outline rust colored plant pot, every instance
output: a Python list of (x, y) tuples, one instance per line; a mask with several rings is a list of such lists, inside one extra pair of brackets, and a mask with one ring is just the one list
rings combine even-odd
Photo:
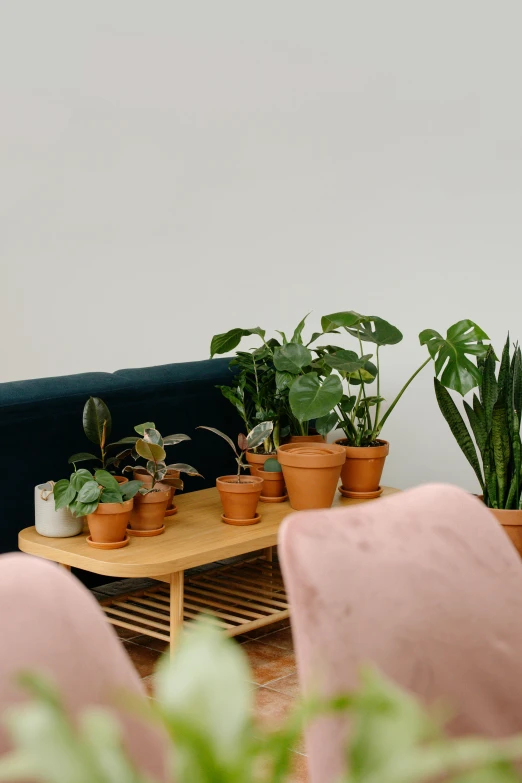
[(259, 470), (258, 473), (259, 477), (262, 478), (263, 482), (261, 498), (276, 498), (285, 496), (286, 492), (284, 477), (282, 471), (274, 472)]
[(488, 510), (492, 513), (501, 525), (522, 558), (522, 510), (515, 510), (495, 509), (489, 508)]
[(86, 515), (89, 528), (91, 540), (95, 543), (102, 543), (113, 544), (120, 542), (123, 547), (126, 542), (126, 531), (134, 502), (134, 498), (121, 503), (100, 503), (94, 513)]
[[(169, 498), (167, 506), (167, 510), (173, 508), (174, 504), (173, 500), (176, 488), (167, 483), (159, 482), (155, 485), (160, 489), (169, 493)], [(148, 489), (152, 488), (152, 476), (145, 472), (141, 473), (138, 469), (133, 472), (133, 479), (136, 480), (142, 481), (144, 487)], [(166, 475), (166, 477), (175, 477), (179, 479), (180, 475), (179, 471), (169, 470)]]
[(117, 476), (115, 475), (114, 477), (118, 484), (122, 485), (123, 484), (128, 483), (129, 479), (127, 477), (121, 476)]
[(306, 435), (291, 435), (289, 442), (292, 443), (305, 443), (309, 442), (322, 443), (326, 442), (325, 437), (319, 434), (310, 434)]
[(267, 459), (271, 458), (275, 458), (275, 452), (270, 453), (266, 454), (262, 453), (258, 453), (251, 451), (247, 450), (245, 454), (246, 454), (246, 459), (249, 465), (250, 469), (250, 476), (260, 476), (259, 471), (263, 471), (263, 466)]
[(291, 506), (297, 510), (307, 509), (326, 508), (330, 507), (334, 497), (342, 467), (346, 457), (344, 448), (336, 444), (312, 443), (292, 443), (281, 446), (277, 451), (277, 459), (281, 464)]
[(259, 499), (263, 485), (263, 480), (257, 476), (241, 476), (239, 483), (236, 475), (230, 475), (221, 477), (216, 480), (216, 485), (220, 495), (225, 518), (245, 521), (251, 519), (253, 525)]
[(346, 461), (341, 472), (343, 495), (357, 497), (361, 497), (361, 493), (368, 494), (379, 493), (381, 478), (386, 457), (389, 452), (389, 442), (379, 439), (376, 446), (370, 446), (356, 447), (347, 445), (345, 439), (341, 439), (334, 442), (344, 448), (346, 453)]
[(163, 532), (165, 515), (169, 498), (169, 492), (155, 487), (154, 490), (144, 495), (137, 493), (134, 498), (134, 505), (130, 517), (130, 529), (140, 531), (159, 531)]

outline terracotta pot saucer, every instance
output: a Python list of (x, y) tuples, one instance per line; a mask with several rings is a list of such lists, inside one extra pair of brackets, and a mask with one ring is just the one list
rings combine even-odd
[(149, 530), (134, 530), (128, 526), (127, 531), (128, 535), (138, 537), (149, 537), (156, 536), (162, 534), (165, 530), (165, 524), (161, 528)]
[(88, 544), (94, 548), (104, 550), (111, 550), (120, 548), (124, 547), (128, 545), (130, 540), (127, 535), (123, 541), (113, 542), (93, 542), (90, 535), (86, 538)]
[(342, 496), (353, 499), (372, 499), (380, 497), (383, 492), (383, 488), (381, 486), (376, 490), (372, 492), (359, 492), (347, 490), (342, 486), (338, 488)]
[(261, 495), (259, 499), (260, 501), (270, 503), (279, 503), (288, 500), (288, 494), (284, 494), (283, 496), (273, 497), (265, 497)]
[(261, 517), (258, 512), (254, 517), (250, 519), (233, 519), (226, 517), (223, 513), (221, 516), (221, 520), (227, 524), (238, 526), (244, 526), (257, 524), (261, 521)]
[(178, 511), (178, 510), (177, 506), (173, 505), (172, 508), (167, 509), (165, 513), (165, 517), (169, 517), (175, 515)]

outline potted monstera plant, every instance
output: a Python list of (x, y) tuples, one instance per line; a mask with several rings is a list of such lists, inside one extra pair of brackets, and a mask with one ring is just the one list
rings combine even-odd
[(473, 373), (478, 385), (478, 394), (474, 393), (471, 404), (464, 400), (463, 405), (469, 429), (451, 396), (443, 384), (438, 379), (434, 379), (437, 402), (460, 448), (473, 469), (480, 486), (484, 502), (502, 526), (522, 556), (522, 445), (520, 431), (522, 416), (522, 356), (518, 343), (512, 347), (509, 334), (503, 350), (498, 373), (495, 368), (498, 360), (492, 347), (488, 348), (486, 356), (479, 359), (478, 371)]
[[(479, 371), (476, 364), (470, 357), (477, 359), (484, 356), (488, 349), (483, 341), (488, 339), (486, 333), (471, 320), (462, 320), (450, 327), (445, 338), (433, 329), (424, 330), (419, 336), (420, 343), (428, 348), (429, 356), (411, 375), (384, 413), (382, 411), (383, 395), (380, 374), (380, 349), (400, 342), (404, 337), (397, 327), (378, 317), (362, 315), (353, 311), (345, 311), (322, 317), (323, 333), (337, 333), (342, 329), (356, 340), (356, 350), (350, 350), (332, 345), (325, 346), (319, 353), (324, 364), (339, 375), (347, 388), (331, 411), (316, 422), (317, 430), (324, 434), (340, 427), (345, 436), (335, 442), (346, 448), (346, 461), (341, 472), (341, 494), (353, 498), (371, 498), (381, 495), (380, 481), (385, 460), (389, 452), (389, 443), (380, 437), (383, 427), (408, 387), (425, 366), (434, 360), (436, 376), (440, 376), (440, 384), (464, 395), (479, 383)], [(301, 392), (301, 382), (296, 382), (290, 390), (289, 401), (296, 416), (306, 416), (306, 401)], [(370, 393), (368, 387), (375, 383), (375, 393)]]

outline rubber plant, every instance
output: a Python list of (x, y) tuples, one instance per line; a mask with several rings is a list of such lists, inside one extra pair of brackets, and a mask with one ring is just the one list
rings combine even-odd
[(474, 393), (471, 404), (464, 400), (463, 405), (469, 426), (469, 429), (451, 396), (443, 384), (435, 377), (435, 392), (439, 407), (464, 455), (475, 472), (483, 494), (484, 503), (492, 509), (511, 510), (522, 510), (522, 448), (520, 431), (522, 412), (522, 359), (520, 347), (517, 342), (512, 349), (509, 334), (502, 353), (498, 375), (496, 371), (497, 358), (492, 347), (488, 348), (485, 358), (479, 360), (479, 374), (478, 394)]
[[(266, 339), (266, 330), (256, 327), (252, 329), (235, 328), (225, 333), (214, 336), (211, 343), (211, 356), (228, 353), (236, 348), (244, 337), (257, 335), (263, 344), (249, 353), (252, 358), (252, 369), (244, 376), (240, 370), (245, 368), (246, 352), (238, 353), (231, 363), (231, 368), (240, 368), (237, 382), (227, 391), (222, 390), (226, 397), (235, 405), (248, 428), (252, 421), (248, 414), (250, 407), (255, 410), (254, 417), (263, 416), (263, 400), (270, 399), (270, 406), (265, 406), (277, 412), (272, 419), (273, 426), (272, 444), (267, 444), (272, 450), (281, 444), (281, 422), (288, 418), (290, 432), (295, 435), (307, 435), (310, 422), (329, 413), (342, 399), (343, 391), (340, 379), (326, 368), (321, 356), (311, 345), (325, 332), (314, 332), (307, 343), (302, 339), (307, 315), (299, 323), (289, 339), (284, 332), (278, 331), (279, 338)], [(271, 377), (262, 394), (256, 377), (258, 361), (266, 363), (271, 372)], [(291, 401), (291, 392), (297, 383), (293, 398), (299, 397), (300, 404), (297, 410)]]
[[(521, 783), (522, 736), (499, 738), (453, 737), (445, 732), (441, 710), (427, 709), (420, 701), (372, 668), (365, 667), (354, 691), (329, 697), (311, 696), (294, 707), (284, 721), (274, 728), (256, 724), (254, 717), (254, 697), (247, 655), (241, 646), (208, 623), (200, 620), (190, 632), (183, 634), (171, 662), (165, 655), (155, 677), (155, 698), (126, 697), (135, 715), (161, 729), (165, 738), (164, 779), (184, 783), (289, 783), (296, 778), (291, 765), (304, 727), (316, 720), (349, 719), (351, 728), (346, 740), (347, 769), (335, 778), (338, 783), (421, 783), (440, 779), (450, 783)], [(8, 710), (5, 717), (11, 748), (0, 758), (0, 781), (28, 780), (45, 783), (154, 783), (149, 774), (139, 769), (130, 757), (123, 726), (114, 708), (89, 706), (76, 718), (66, 706), (65, 696), (43, 674), (25, 673), (19, 681), (28, 696)]]
[[(110, 467), (117, 468), (123, 459), (131, 454), (132, 448), (138, 437), (131, 436), (111, 443), (107, 443), (112, 429), (112, 418), (108, 407), (102, 399), (97, 397), (89, 397), (84, 406), (82, 419), (84, 432), (88, 440), (99, 447), (99, 455), (88, 452), (78, 452), (69, 457), (68, 463), (76, 466), (77, 462), (94, 461), (100, 463), (102, 469), (106, 470)], [(114, 456), (109, 456), (109, 450), (121, 446), (125, 447)]]
[(182, 473), (192, 476), (202, 476), (197, 469), (185, 463), (174, 463), (167, 465), (165, 447), (178, 444), (183, 441), (191, 440), (190, 436), (183, 434), (176, 434), (163, 437), (156, 428), (154, 422), (146, 422), (134, 428), (139, 437), (135, 438), (133, 446), (129, 453), (136, 462), (140, 457), (145, 460), (145, 465), (132, 466), (128, 464), (122, 472), (130, 471), (138, 475), (146, 475), (151, 477), (151, 486), (140, 488), (140, 494), (145, 494), (154, 490), (157, 483), (167, 484), (180, 490), (184, 489), (184, 482), (177, 474)]
[[(322, 435), (341, 427), (349, 446), (369, 446), (376, 442), (386, 422), (406, 390), (419, 373), (434, 359), (435, 365), (435, 375), (440, 377), (440, 384), (464, 395), (481, 382), (479, 368), (468, 356), (479, 358), (485, 356), (488, 348), (483, 341), (489, 339), (485, 332), (471, 320), (462, 320), (450, 327), (445, 338), (433, 329), (426, 329), (419, 334), (420, 343), (428, 347), (429, 357), (413, 372), (382, 416), (381, 411), (384, 398), (381, 394), (380, 359), (380, 348), (397, 344), (404, 338), (399, 329), (380, 317), (363, 315), (353, 311), (345, 311), (322, 317), (322, 333), (338, 332), (342, 328), (356, 340), (358, 350), (348, 350), (340, 347), (329, 345), (316, 349), (324, 364), (332, 372), (337, 372), (346, 386), (346, 391), (332, 410), (316, 421), (316, 428)], [(307, 409), (301, 390), (301, 382), (290, 389), (290, 403), (296, 416), (306, 416)], [(376, 382), (375, 394), (368, 394), (367, 387)], [(375, 351), (365, 349), (367, 343), (375, 347)]]

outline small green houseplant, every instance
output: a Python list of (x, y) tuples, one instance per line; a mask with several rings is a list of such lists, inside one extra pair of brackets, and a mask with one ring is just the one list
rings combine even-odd
[(260, 517), (256, 513), (257, 506), (262, 489), (263, 481), (258, 475), (242, 476), (240, 472), (248, 467), (244, 460), (246, 452), (257, 447), (271, 434), (273, 423), (265, 421), (258, 424), (247, 435), (239, 434), (236, 445), (228, 435), (215, 428), (201, 425), (198, 429), (204, 429), (214, 433), (224, 439), (232, 449), (237, 466), (237, 474), (217, 478), (216, 485), (220, 494), (223, 510), (222, 520), (228, 524), (241, 525), (253, 524), (260, 521)]
[(479, 373), (478, 394), (474, 393), (471, 405), (464, 399), (463, 404), (469, 429), (451, 396), (443, 384), (435, 377), (435, 393), (439, 407), (464, 455), (475, 472), (486, 506), (490, 508), (522, 554), (522, 445), (520, 431), (522, 416), (522, 357), (518, 342), (512, 347), (509, 334), (502, 353), (498, 374), (496, 370), (497, 358), (491, 345), (485, 357), (479, 360)]
[(130, 535), (158, 535), (164, 531), (164, 519), (167, 514), (167, 509), (172, 500), (175, 488), (183, 489), (184, 485), (180, 477), (180, 472), (192, 476), (200, 476), (198, 470), (185, 463), (166, 464), (166, 446), (173, 445), (190, 439), (188, 435), (181, 434), (171, 435), (163, 438), (153, 422), (147, 422), (134, 427), (139, 436), (134, 444), (132, 454), (135, 460), (141, 458), (145, 460), (145, 466), (125, 466), (124, 471), (133, 471), (135, 479), (139, 479), (144, 483), (135, 499), (130, 519)]
[[(132, 447), (138, 438), (132, 436), (107, 444), (112, 428), (112, 418), (108, 407), (102, 399), (97, 397), (90, 397), (85, 404), (83, 411), (83, 429), (88, 440), (99, 447), (99, 455), (88, 452), (78, 452), (69, 457), (68, 463), (76, 466), (77, 462), (94, 461), (100, 463), (101, 469), (105, 470), (117, 468), (123, 459), (131, 454)], [(126, 447), (113, 456), (109, 456), (109, 450), (121, 446)]]
[(104, 549), (121, 547), (128, 543), (126, 532), (133, 504), (133, 499), (142, 485), (140, 481), (120, 483), (107, 470), (99, 469), (93, 474), (84, 468), (74, 472), (69, 479), (62, 479), (54, 485), (55, 509), (68, 507), (75, 516), (86, 516), (90, 533), (88, 543), (96, 548)]
[[(165, 762), (166, 780), (189, 783), (288, 783), (296, 778), (291, 764), (298, 758), (290, 749), (297, 746), (304, 727), (319, 717), (348, 717), (351, 727), (345, 755), (348, 769), (337, 778), (337, 783), (427, 783), (438, 779), (451, 783), (521, 783), (520, 765), (515, 766), (522, 758), (522, 738), (449, 737), (445, 733), (440, 710), (428, 712), (419, 701), (371, 668), (363, 669), (358, 687), (352, 692), (327, 699), (313, 696), (297, 705), (278, 728), (265, 728), (254, 721), (251, 675), (246, 654), (238, 644), (202, 621), (189, 633), (183, 634), (172, 662), (164, 657), (157, 673), (155, 701), (131, 700), (134, 712), (162, 727), (168, 740)], [(55, 686), (40, 675), (24, 674), (20, 681), (30, 697), (10, 709), (5, 719), (14, 749), (0, 759), (0, 782), (9, 783), (28, 780), (45, 783), (159, 783), (135, 766), (127, 752), (122, 728), (112, 710), (91, 706), (74, 721)]]

